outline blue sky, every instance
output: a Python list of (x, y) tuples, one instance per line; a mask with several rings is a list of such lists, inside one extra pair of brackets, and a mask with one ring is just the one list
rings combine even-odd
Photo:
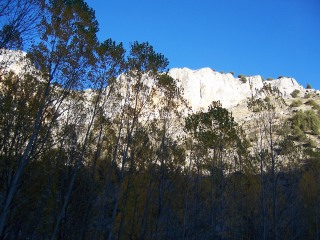
[(204, 67), (209, 67), (217, 71), (234, 72), (236, 76), (240, 74), (249, 75), (261, 75), (265, 78), (284, 76), (294, 77), (297, 81), (305, 87), (308, 82), (313, 88), (320, 89), (320, 0), (167, 0), (88, 0), (87, 4), (95, 10), (97, 19), (100, 25), (99, 37), (101, 41), (110, 38), (118, 42), (123, 42), (125, 46), (134, 41), (147, 41), (154, 46), (155, 50), (165, 55), (170, 61), (169, 67), (187, 67), (193, 69), (198, 69)]

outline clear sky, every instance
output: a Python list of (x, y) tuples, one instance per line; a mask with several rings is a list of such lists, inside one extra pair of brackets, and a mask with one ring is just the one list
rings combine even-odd
[(110, 38), (127, 46), (132, 42), (137, 41), (141, 42), (146, 41), (153, 45), (156, 51), (165, 55), (170, 62), (169, 67), (187, 67), (193, 69), (209, 67), (217, 71), (234, 72), (236, 76), (240, 74), (249, 75), (260, 75), (265, 78), (284, 76), (292, 77), (305, 87), (308, 82), (313, 88), (320, 89), (320, 0), (87, 0), (88, 5), (95, 10), (97, 19), (100, 25), (99, 37), (100, 41)]

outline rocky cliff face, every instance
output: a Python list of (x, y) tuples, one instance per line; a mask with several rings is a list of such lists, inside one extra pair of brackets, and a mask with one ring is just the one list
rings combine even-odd
[(230, 108), (235, 106), (249, 97), (253, 94), (255, 94), (257, 90), (262, 88), (264, 84), (269, 84), (273, 87), (277, 87), (283, 95), (284, 98), (291, 98), (291, 94), (296, 88), (302, 92), (305, 91), (303, 87), (297, 83), (296, 79), (283, 77), (284, 78), (277, 79), (270, 81), (263, 81), (260, 75), (254, 76), (246, 77), (247, 82), (243, 82), (238, 78), (236, 78), (230, 73), (225, 74), (217, 72), (209, 68), (204, 68), (197, 70), (193, 70), (186, 68), (174, 68), (169, 71), (170, 76), (177, 80), (177, 85), (182, 92), (183, 96), (194, 112), (202, 109), (206, 109), (213, 101), (220, 101), (223, 107)]
[[(225, 74), (217, 72), (209, 68), (204, 68), (197, 70), (193, 70), (186, 68), (174, 68), (169, 71), (169, 75), (177, 81), (177, 87), (189, 106), (194, 111), (204, 110), (214, 101), (221, 101), (222, 106), (229, 109), (244, 101), (258, 90), (262, 88), (264, 84), (269, 84), (273, 87), (277, 87), (283, 95), (284, 98), (291, 98), (291, 93), (296, 89), (300, 90), (303, 95), (306, 91), (295, 79), (285, 77), (269, 81), (263, 81), (260, 75), (246, 77), (246, 83), (235, 77), (230, 73)], [(2, 69), (11, 70), (19, 74), (24, 71), (35, 73), (36, 71), (25, 58), (26, 54), (24, 52), (0, 49), (0, 65)], [(152, 80), (148, 79), (148, 85), (152, 84)]]

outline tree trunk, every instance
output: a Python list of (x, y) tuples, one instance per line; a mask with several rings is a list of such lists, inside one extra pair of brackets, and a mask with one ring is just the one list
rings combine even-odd
[(82, 162), (83, 162), (84, 154), (86, 149), (87, 143), (89, 136), (95, 117), (97, 113), (98, 104), (100, 100), (100, 97), (101, 91), (95, 103), (92, 116), (86, 132), (86, 133), (82, 146), (80, 157), (77, 159), (73, 172), (68, 188), (66, 195), (64, 199), (63, 205), (58, 216), (54, 229), (51, 239), (51, 240), (55, 240), (62, 219), (65, 214), (66, 209), (74, 184), (78, 171)]
[(186, 178), (186, 190), (185, 201), (185, 205), (183, 219), (183, 230), (182, 239), (184, 240), (186, 237), (186, 225), (188, 213), (189, 207), (189, 187), (190, 177), (189, 175), (191, 171), (192, 164), (191, 151), (192, 153), (192, 148), (191, 146), (189, 161), (189, 169)]
[(264, 159), (263, 146), (263, 141), (262, 143), (263, 135), (263, 129), (260, 128), (260, 149), (259, 153), (260, 163), (260, 171), (261, 189), (261, 197), (262, 223), (262, 239), (265, 240), (266, 238), (266, 219), (265, 202), (265, 196), (264, 187), (265, 189), (264, 182), (264, 176), (263, 163)]
[(124, 153), (123, 153), (121, 170), (120, 174), (119, 185), (116, 191), (115, 196), (115, 200), (112, 214), (110, 227), (109, 230), (108, 236), (108, 240), (111, 240), (112, 238), (113, 232), (112, 234), (113, 226), (115, 221), (116, 213), (118, 208), (120, 195), (122, 185), (124, 176), (125, 165), (127, 161), (128, 154), (129, 148), (131, 145), (132, 141), (133, 131), (135, 127), (135, 123), (137, 119), (137, 117), (136, 115), (133, 119), (130, 129), (129, 134), (128, 132), (126, 147)]
[(276, 202), (276, 179), (275, 158), (273, 142), (273, 130), (272, 121), (270, 118), (269, 123), (269, 130), (270, 144), (270, 148), (272, 164), (272, 203), (273, 221), (273, 238), (276, 240), (278, 239), (278, 233), (277, 228), (278, 226), (277, 221), (277, 217), (276, 212), (277, 214), (276, 207), (277, 207)]
[(165, 168), (164, 170), (165, 165), (164, 152), (165, 145), (166, 129), (166, 120), (164, 120), (163, 126), (163, 130), (161, 143), (160, 148), (160, 160), (161, 160), (160, 164), (159, 183), (159, 189), (158, 196), (159, 200), (158, 213), (156, 227), (156, 238), (157, 240), (159, 236), (160, 224), (160, 220), (162, 215), (164, 196), (163, 198), (164, 192), (164, 180)]

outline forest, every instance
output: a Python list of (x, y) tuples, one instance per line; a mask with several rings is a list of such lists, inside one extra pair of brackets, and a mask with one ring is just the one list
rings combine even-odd
[(315, 139), (319, 139), (320, 121), (319, 107), (315, 102), (312, 110), (296, 111), (292, 117), (286, 118), (278, 114), (279, 110), (293, 108), (287, 105), (276, 90), (265, 86), (258, 95), (247, 100), (252, 120), (244, 124), (237, 123), (230, 112), (215, 101), (207, 110), (193, 113), (188, 108), (174, 80), (167, 74), (169, 61), (164, 55), (156, 52), (149, 42), (133, 42), (128, 49), (110, 38), (100, 42), (97, 37), (99, 26), (93, 9), (83, 0), (1, 0), (0, 5), (0, 56), (11, 56), (20, 63), (18, 72), (10, 68), (13, 60), (9, 57), (1, 57), (0, 70), (0, 239), (227, 239), (320, 239), (320, 149)]

